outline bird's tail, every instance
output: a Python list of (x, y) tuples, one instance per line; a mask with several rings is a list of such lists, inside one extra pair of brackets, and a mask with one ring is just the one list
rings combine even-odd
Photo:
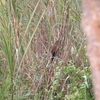
[(56, 54), (56, 52), (52, 53), (51, 63), (52, 63)]

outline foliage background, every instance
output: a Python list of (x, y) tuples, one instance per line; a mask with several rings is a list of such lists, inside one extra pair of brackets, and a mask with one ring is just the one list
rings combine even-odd
[[(1, 0), (0, 3), (0, 96), (1, 100), (93, 100), (94, 98), (92, 89), (90, 69), (86, 53), (86, 38), (82, 30), (80, 25), (81, 17), (81, 0), (10, 0), (4, 1), (6, 0)], [(51, 50), (53, 46), (57, 40), (61, 41), (57, 55), (52, 63), (50, 62), (51, 58)]]

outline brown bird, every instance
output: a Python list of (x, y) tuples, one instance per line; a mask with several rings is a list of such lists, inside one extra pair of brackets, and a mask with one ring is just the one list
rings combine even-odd
[(54, 58), (56, 55), (58, 51), (60, 45), (60, 41), (58, 39), (53, 46), (51, 52), (52, 55), (51, 62), (55, 59)]

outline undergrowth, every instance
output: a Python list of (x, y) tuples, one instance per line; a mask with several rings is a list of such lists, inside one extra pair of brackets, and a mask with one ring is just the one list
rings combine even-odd
[[(0, 100), (94, 100), (91, 78), (90, 68), (85, 49), (86, 49), (86, 38), (82, 30), (80, 25), (81, 15), (81, 0), (24, 0), (1, 0), (0, 3)], [(58, 39), (60, 40), (59, 49), (55, 57), (53, 62), (51, 64), (51, 51), (52, 47)]]

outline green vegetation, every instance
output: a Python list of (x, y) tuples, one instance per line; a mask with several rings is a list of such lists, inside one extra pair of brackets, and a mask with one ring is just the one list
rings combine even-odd
[[(90, 68), (86, 53), (86, 38), (82, 30), (80, 25), (81, 17), (81, 0), (24, 0), (1, 0), (0, 3), (0, 100), (94, 100), (92, 84), (91, 77)], [(61, 40), (61, 44), (59, 45), (59, 49), (55, 57), (53, 62), (51, 64), (51, 51), (52, 47), (57, 40)]]

